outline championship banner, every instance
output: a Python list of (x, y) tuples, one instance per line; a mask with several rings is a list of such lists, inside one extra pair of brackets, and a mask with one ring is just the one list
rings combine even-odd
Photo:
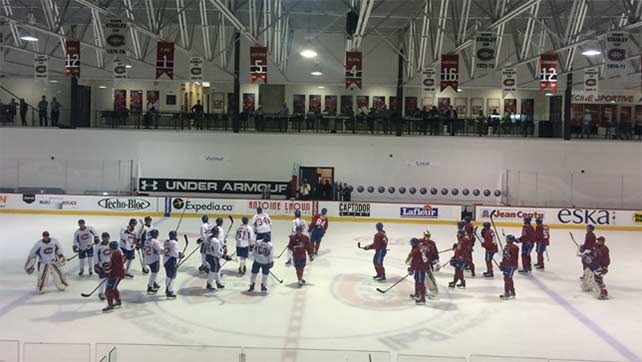
[(126, 56), (127, 53), (126, 48), (126, 42), (127, 22), (121, 18), (107, 18), (104, 23), (104, 32), (106, 41), (105, 46), (106, 53), (109, 55), (121, 55)]
[(201, 57), (191, 57), (189, 63), (189, 72), (190, 82), (199, 82), (203, 80), (203, 58)]
[(114, 60), (113, 65), (113, 73), (114, 79), (118, 80), (119, 79), (127, 79), (128, 77), (126, 64), (121, 61), (117, 60)]
[(459, 54), (442, 54), (441, 61), (441, 85), (440, 89), (443, 91), (450, 86), (456, 92), (458, 88), (459, 69), (458, 71), (459, 59)]
[(65, 55), (66, 53), (65, 62), (65, 66), (64, 75), (66, 76), (73, 75), (80, 78), (80, 41), (76, 40), (65, 40)]
[(517, 88), (516, 75), (518, 71), (514, 68), (504, 68), (502, 71), (502, 90), (504, 95), (515, 92)]
[(487, 73), (486, 72), (495, 68), (496, 58), (497, 34), (490, 32), (484, 32), (478, 34), (475, 39), (475, 68), (479, 74)]
[(557, 54), (542, 54), (540, 57), (540, 77), (539, 86), (540, 92), (548, 88), (553, 92), (557, 92), (557, 73), (558, 61)]
[(598, 95), (599, 70), (600, 68), (594, 67), (596, 68), (586, 68), (584, 72), (584, 91), (585, 95), (591, 95), (596, 98)]
[(422, 84), (423, 93), (425, 94), (434, 93), (436, 90), (436, 70), (433, 68), (425, 68), (422, 73), (423, 77)]
[(48, 80), (48, 55), (42, 55), (36, 54), (34, 57), (34, 78), (37, 80)]
[(250, 47), (250, 80), (251, 84), (255, 83), (257, 80), (261, 80), (266, 85), (268, 81), (268, 64), (267, 47)]
[(157, 44), (156, 76), (157, 80), (163, 75), (167, 75), (168, 79), (173, 79), (174, 71), (174, 42), (167, 42), (159, 41)]
[(607, 71), (613, 71), (617, 72), (626, 70), (626, 64), (625, 60), (627, 57), (627, 46), (629, 39), (628, 33), (620, 32), (611, 32), (607, 34), (606, 45), (606, 67)]
[(352, 89), (357, 88), (362, 89), (362, 52), (351, 52), (347, 51), (345, 59), (345, 77), (346, 89)]

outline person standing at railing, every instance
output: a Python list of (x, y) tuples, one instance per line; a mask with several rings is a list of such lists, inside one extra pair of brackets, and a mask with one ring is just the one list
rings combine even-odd
[(59, 119), (60, 113), (61, 104), (57, 101), (56, 97), (53, 97), (51, 104), (51, 119), (52, 127), (57, 127)]
[(12, 98), (7, 108), (7, 113), (10, 121), (12, 125), (15, 125), (15, 121), (17, 110), (17, 103), (16, 103), (14, 98)]
[(204, 112), (203, 107), (199, 99), (197, 102), (191, 109), (193, 115), (194, 123), (194, 127), (199, 130), (203, 130), (203, 114)]
[(26, 114), (28, 110), (28, 106), (24, 99), (22, 98), (21, 97), (19, 105), (20, 111), (20, 115), (22, 126), (27, 126), (26, 118)]
[(39, 123), (41, 127), (47, 127), (48, 125), (48, 106), (49, 104), (44, 95), (43, 95), (41, 100), (38, 104), (39, 116)]
[(592, 132), (591, 133), (592, 121), (592, 117), (589, 109), (584, 109), (584, 114), (582, 120), (582, 131), (581, 138), (584, 138), (584, 135), (586, 135), (586, 138), (589, 139)]

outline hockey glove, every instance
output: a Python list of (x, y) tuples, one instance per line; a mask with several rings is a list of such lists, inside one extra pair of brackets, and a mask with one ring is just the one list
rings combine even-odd
[(434, 260), (436, 261), (433, 261), (433, 267), (436, 272), (440, 271), (441, 267), (441, 265), (438, 260)]
[(367, 250), (365, 251), (370, 250), (370, 246), (367, 245), (363, 247), (363, 250)]
[(34, 273), (35, 269), (35, 267), (34, 266), (30, 266), (32, 267), (27, 267), (29, 268), (25, 269), (26, 273), (30, 275)]
[(268, 268), (270, 269), (273, 268), (274, 264), (274, 262), (272, 261), (268, 264)]
[(100, 274), (99, 275), (103, 273), (103, 268), (101, 267), (97, 264), (94, 265), (94, 270), (96, 274)]
[(409, 275), (413, 275), (414, 273), (414, 271), (410, 268), (407, 269)]
[(73, 246), (72, 248), (74, 253), (78, 253), (79, 251), (79, 249), (77, 245), (73, 245)]
[(312, 262), (314, 259), (314, 255), (309, 255), (310, 262)]
[(200, 238), (196, 240), (197, 245), (198, 244), (201, 244), (202, 242), (202, 238), (201, 240)]
[(178, 255), (178, 259), (182, 259), (184, 258), (184, 254), (181, 252), (179, 252)]
[(58, 256), (58, 260), (57, 260), (60, 266), (64, 266), (65, 265), (67, 260), (66, 259), (64, 256), (65, 255), (59, 254)]

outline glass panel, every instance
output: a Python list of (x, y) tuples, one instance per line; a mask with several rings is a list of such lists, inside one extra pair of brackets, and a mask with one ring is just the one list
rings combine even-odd
[(131, 344), (96, 344), (96, 361), (102, 362), (135, 361), (171, 362), (182, 361), (239, 361), (239, 356), (241, 353), (241, 347), (188, 346), (172, 345), (153, 345)]
[(331, 361), (344, 362), (390, 362), (391, 358), (390, 353), (386, 352), (355, 351), (335, 350), (290, 349), (246, 348), (243, 349), (244, 357), (239, 361), (250, 362), (325, 362)]
[(542, 358), (536, 358), (514, 357), (505, 357), (495, 356), (475, 355), (471, 355), (470, 362), (534, 362), (543, 361), (545, 362), (549, 360)]
[(71, 344), (43, 343), (24, 343), (23, 348), (23, 362), (47, 362), (54, 361), (77, 362), (90, 362), (91, 358), (91, 348), (89, 344)]
[(19, 362), (19, 341), (0, 340), (0, 361), (5, 362)]
[(445, 357), (431, 356), (409, 355), (398, 355), (397, 362), (466, 362), (468, 359), (461, 357)]

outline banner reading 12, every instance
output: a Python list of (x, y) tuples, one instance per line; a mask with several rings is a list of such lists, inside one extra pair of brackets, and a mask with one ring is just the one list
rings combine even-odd
[(345, 75), (346, 89), (351, 88), (357, 88), (362, 89), (362, 52), (346, 52), (345, 71)]
[(66, 76), (73, 75), (79, 78), (80, 74), (80, 41), (74, 40), (65, 40), (65, 66), (64, 75)]

